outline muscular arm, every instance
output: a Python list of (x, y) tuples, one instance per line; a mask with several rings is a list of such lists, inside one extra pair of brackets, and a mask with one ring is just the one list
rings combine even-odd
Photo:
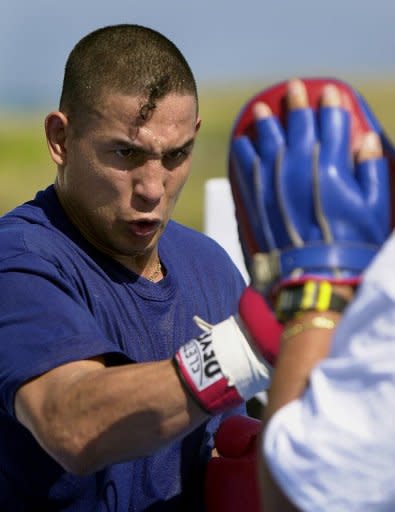
[(95, 471), (108, 464), (115, 463), (150, 454), (175, 438), (183, 436), (203, 422), (208, 417), (185, 392), (170, 360), (152, 363), (132, 364), (115, 367), (106, 367), (103, 360), (99, 359), (74, 362), (59, 367), (23, 385), (16, 394), (15, 407), (17, 418), (34, 436), (43, 448), (68, 471), (78, 474), (85, 474)]

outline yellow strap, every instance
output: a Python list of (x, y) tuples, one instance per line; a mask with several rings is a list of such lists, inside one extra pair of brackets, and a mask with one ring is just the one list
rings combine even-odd
[(303, 291), (301, 303), (301, 309), (304, 310), (312, 308), (314, 304), (316, 296), (317, 287), (317, 283), (314, 281), (308, 281), (304, 284), (303, 289)]
[(332, 293), (332, 288), (331, 284), (327, 281), (318, 282), (316, 281), (307, 281), (303, 287), (303, 291), (300, 309), (302, 310), (315, 309), (319, 311), (327, 311), (329, 307), (331, 299)]
[(318, 289), (318, 296), (317, 300), (316, 309), (319, 311), (327, 311), (329, 307), (331, 299), (332, 293), (332, 287), (330, 283), (326, 281), (324, 281), (319, 284)]

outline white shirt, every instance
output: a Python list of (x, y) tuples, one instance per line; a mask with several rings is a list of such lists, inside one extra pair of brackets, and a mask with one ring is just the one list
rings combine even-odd
[(312, 372), (311, 384), (302, 397), (290, 403), (278, 411), (269, 422), (264, 440), (263, 449), (271, 471), (285, 493), (302, 511), (327, 512), (395, 512), (395, 234), (393, 233), (364, 275), (364, 281), (355, 300), (347, 310), (335, 333), (330, 357), (321, 362)]

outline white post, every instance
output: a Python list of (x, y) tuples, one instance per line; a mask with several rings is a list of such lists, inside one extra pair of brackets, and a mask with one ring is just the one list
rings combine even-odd
[(204, 193), (204, 232), (219, 243), (228, 253), (242, 274), (246, 282), (249, 282), (249, 277), (245, 266), (242, 252), (238, 237), (237, 224), (235, 216), (233, 199), (229, 182), (227, 178), (213, 178), (206, 181)]

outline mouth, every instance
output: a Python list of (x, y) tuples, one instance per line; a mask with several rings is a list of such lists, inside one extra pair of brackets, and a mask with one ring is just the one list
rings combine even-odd
[(129, 228), (131, 232), (134, 236), (142, 238), (149, 237), (155, 234), (159, 228), (161, 224), (159, 220), (141, 220), (137, 221), (133, 221), (128, 223)]

